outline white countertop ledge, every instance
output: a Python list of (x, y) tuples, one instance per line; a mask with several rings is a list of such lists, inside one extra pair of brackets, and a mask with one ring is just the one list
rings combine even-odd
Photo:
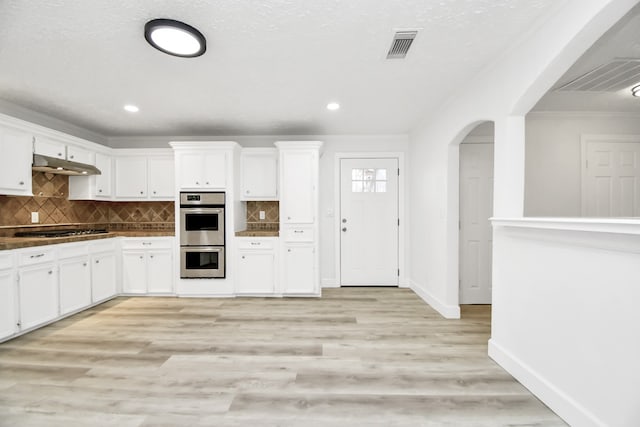
[(542, 229), (551, 230), (561, 230), (591, 232), (610, 233), (633, 235), (640, 235), (640, 218), (578, 218), (534, 217), (510, 218), (495, 218), (489, 218), (493, 226)]

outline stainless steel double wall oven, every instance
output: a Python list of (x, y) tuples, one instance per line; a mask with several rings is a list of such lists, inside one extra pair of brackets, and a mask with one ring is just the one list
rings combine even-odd
[(225, 192), (181, 192), (180, 197), (180, 252), (181, 278), (225, 278)]

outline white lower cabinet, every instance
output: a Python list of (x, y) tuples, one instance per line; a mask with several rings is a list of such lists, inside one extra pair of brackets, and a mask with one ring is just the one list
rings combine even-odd
[(11, 264), (10, 268), (4, 269), (0, 268), (0, 341), (5, 338), (17, 333), (17, 325), (18, 319), (16, 301), (16, 276)]
[(63, 315), (76, 311), (88, 306), (92, 303), (91, 292), (91, 268), (89, 264), (90, 260), (88, 255), (81, 256), (60, 260), (58, 265), (59, 271), (59, 284), (60, 314)]
[(305, 294), (310, 295), (318, 293), (316, 276), (315, 253), (315, 249), (313, 245), (290, 245), (284, 244), (283, 262), (285, 266), (283, 270), (283, 294)]
[(123, 294), (140, 294), (155, 293), (162, 294), (173, 293), (173, 263), (172, 248), (174, 239), (167, 237), (141, 239), (137, 238), (128, 238), (124, 240), (123, 245), (122, 267), (123, 273)]
[(91, 273), (92, 301), (93, 303), (105, 300), (112, 297), (117, 294), (116, 277), (116, 256), (114, 252), (104, 252), (100, 253), (95, 253), (91, 255)]
[(249, 238), (241, 237), (239, 240), (236, 261), (236, 270), (235, 293), (238, 295), (270, 295), (276, 293), (276, 258), (277, 238)]
[(18, 277), (20, 325), (20, 330), (26, 330), (55, 319), (59, 315), (58, 310), (58, 286), (55, 272), (56, 266), (52, 261), (27, 267), (20, 267), (18, 271)]

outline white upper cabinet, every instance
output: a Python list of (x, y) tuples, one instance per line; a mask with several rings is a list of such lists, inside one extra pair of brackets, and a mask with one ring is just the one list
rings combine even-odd
[(72, 146), (67, 146), (67, 160), (88, 164), (95, 165), (94, 154), (92, 151), (80, 147)]
[(282, 177), (281, 182), (281, 193), (280, 214), (282, 222), (288, 224), (313, 223), (315, 220), (315, 209), (317, 173), (317, 150), (282, 150), (280, 154), (281, 168)]
[[(96, 152), (95, 154), (89, 153), (92, 159), (90, 164), (94, 164), (101, 171), (101, 175), (83, 176), (69, 176), (69, 200), (92, 200), (111, 199), (112, 193), (112, 158), (105, 154)], [(75, 158), (73, 160), (84, 162)]]
[(31, 175), (32, 153), (32, 137), (29, 133), (16, 129), (10, 127), (0, 126), (0, 194), (11, 195), (19, 195), (28, 196), (32, 195), (32, 180)]
[(66, 146), (65, 142), (47, 137), (39, 136), (39, 135), (35, 137), (34, 144), (34, 152), (41, 155), (63, 159), (66, 159)]
[(276, 149), (266, 148), (244, 148), (241, 153), (241, 200), (278, 200), (277, 184), (278, 170), (278, 155)]
[(227, 153), (223, 151), (210, 153), (184, 153), (179, 155), (180, 172), (179, 183), (181, 189), (226, 189)]
[(147, 197), (147, 161), (146, 157), (120, 157), (115, 159), (115, 197), (118, 199), (138, 199)]
[(174, 161), (172, 155), (147, 156), (137, 155), (124, 155), (115, 159), (115, 200), (174, 200)]
[(95, 153), (95, 165), (102, 173), (94, 176), (94, 189), (93, 193), (96, 198), (110, 198), (112, 193), (112, 159), (110, 156), (99, 153)]
[(168, 157), (149, 157), (147, 166), (148, 178), (148, 194), (150, 199), (163, 198), (174, 198), (175, 184), (174, 161), (173, 157), (166, 156)]

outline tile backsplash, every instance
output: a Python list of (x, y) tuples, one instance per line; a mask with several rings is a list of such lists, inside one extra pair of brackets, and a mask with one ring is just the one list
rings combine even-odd
[(174, 203), (170, 201), (138, 202), (82, 201), (68, 200), (68, 177), (64, 175), (58, 175), (39, 172), (33, 172), (33, 197), (17, 196), (0, 196), (0, 226), (14, 226), (31, 225), (31, 212), (39, 212), (39, 224), (88, 223), (111, 223), (115, 224), (132, 223), (175, 223)]
[[(247, 201), (247, 230), (279, 230), (279, 201)], [(265, 211), (265, 219), (261, 221), (259, 215), (260, 211)]]

